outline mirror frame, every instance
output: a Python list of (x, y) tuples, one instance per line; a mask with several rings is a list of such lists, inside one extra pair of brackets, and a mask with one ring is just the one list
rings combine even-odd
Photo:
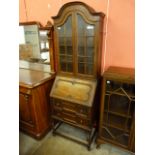
[[(51, 71), (51, 72), (55, 72), (55, 67), (56, 69), (54, 59), (54, 41), (53, 36), (54, 36), (53, 34), (54, 28), (51, 22), (49, 21), (47, 21), (47, 24), (45, 26), (41, 25), (41, 23), (37, 21), (30, 21), (28, 22), (20, 22), (19, 25), (20, 26), (32, 25), (36, 25), (38, 26), (38, 30), (40, 31), (44, 31), (44, 30), (48, 31), (47, 36), (48, 38), (49, 48), (50, 64), (49, 63)], [(48, 65), (47, 63), (46, 65)]]

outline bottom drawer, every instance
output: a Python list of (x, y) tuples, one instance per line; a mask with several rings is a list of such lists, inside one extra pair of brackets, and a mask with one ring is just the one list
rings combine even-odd
[(76, 115), (74, 114), (72, 114), (64, 112), (62, 113), (63, 119), (64, 120), (68, 122), (76, 123)]
[(85, 126), (90, 126), (90, 120), (84, 119), (79, 117), (78, 116), (76, 120), (77, 124)]
[(67, 122), (73, 123), (77, 125), (79, 125), (86, 126), (86, 127), (90, 126), (90, 120), (85, 118), (83, 118), (81, 117), (76, 115), (76, 113), (70, 113), (62, 110), (58, 110), (54, 109), (53, 112), (53, 116), (61, 119), (62, 120), (63, 120)]

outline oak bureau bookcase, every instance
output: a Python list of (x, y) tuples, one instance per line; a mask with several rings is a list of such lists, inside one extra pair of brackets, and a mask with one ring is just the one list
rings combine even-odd
[[(90, 150), (91, 143), (93, 139), (95, 131), (94, 127), (96, 110), (97, 108), (96, 95), (96, 91), (98, 84), (98, 80), (100, 76), (101, 64), (101, 55), (103, 22), (104, 14), (102, 13), (97, 13), (91, 8), (87, 5), (81, 2), (72, 2), (64, 5), (60, 10), (57, 16), (53, 17), (54, 23), (54, 36), (55, 50), (57, 65), (57, 75), (50, 93), (51, 111), (51, 116), (55, 123), (53, 125), (54, 128), (53, 133), (56, 134), (60, 134), (66, 137), (79, 142), (86, 145)], [(77, 130), (80, 129), (84, 130), (87, 135), (85, 140), (76, 137), (70, 134), (60, 133), (59, 128), (64, 124), (66, 124), (76, 128)]]

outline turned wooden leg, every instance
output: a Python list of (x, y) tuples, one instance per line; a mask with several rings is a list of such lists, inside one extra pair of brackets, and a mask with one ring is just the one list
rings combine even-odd
[(88, 151), (91, 151), (91, 145), (88, 146)]

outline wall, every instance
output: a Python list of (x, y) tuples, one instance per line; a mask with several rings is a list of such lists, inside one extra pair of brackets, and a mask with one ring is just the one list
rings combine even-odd
[[(85, 3), (86, 3), (95, 9), (96, 11), (103, 12), (107, 15), (106, 16), (104, 27), (104, 34), (102, 54), (102, 68), (103, 72), (108, 66), (115, 66), (130, 67), (134, 68), (135, 67), (135, 63), (134, 40), (134, 4), (135, 6), (134, 0), (80, 0)], [(58, 12), (62, 5), (73, 0), (34, 0), (36, 1), (28, 0), (20, 0), (19, 11), (19, 18), (20, 22), (29, 21), (34, 21), (32, 20), (38, 21), (45, 25), (48, 20), (52, 21), (51, 16), (55, 16)]]

